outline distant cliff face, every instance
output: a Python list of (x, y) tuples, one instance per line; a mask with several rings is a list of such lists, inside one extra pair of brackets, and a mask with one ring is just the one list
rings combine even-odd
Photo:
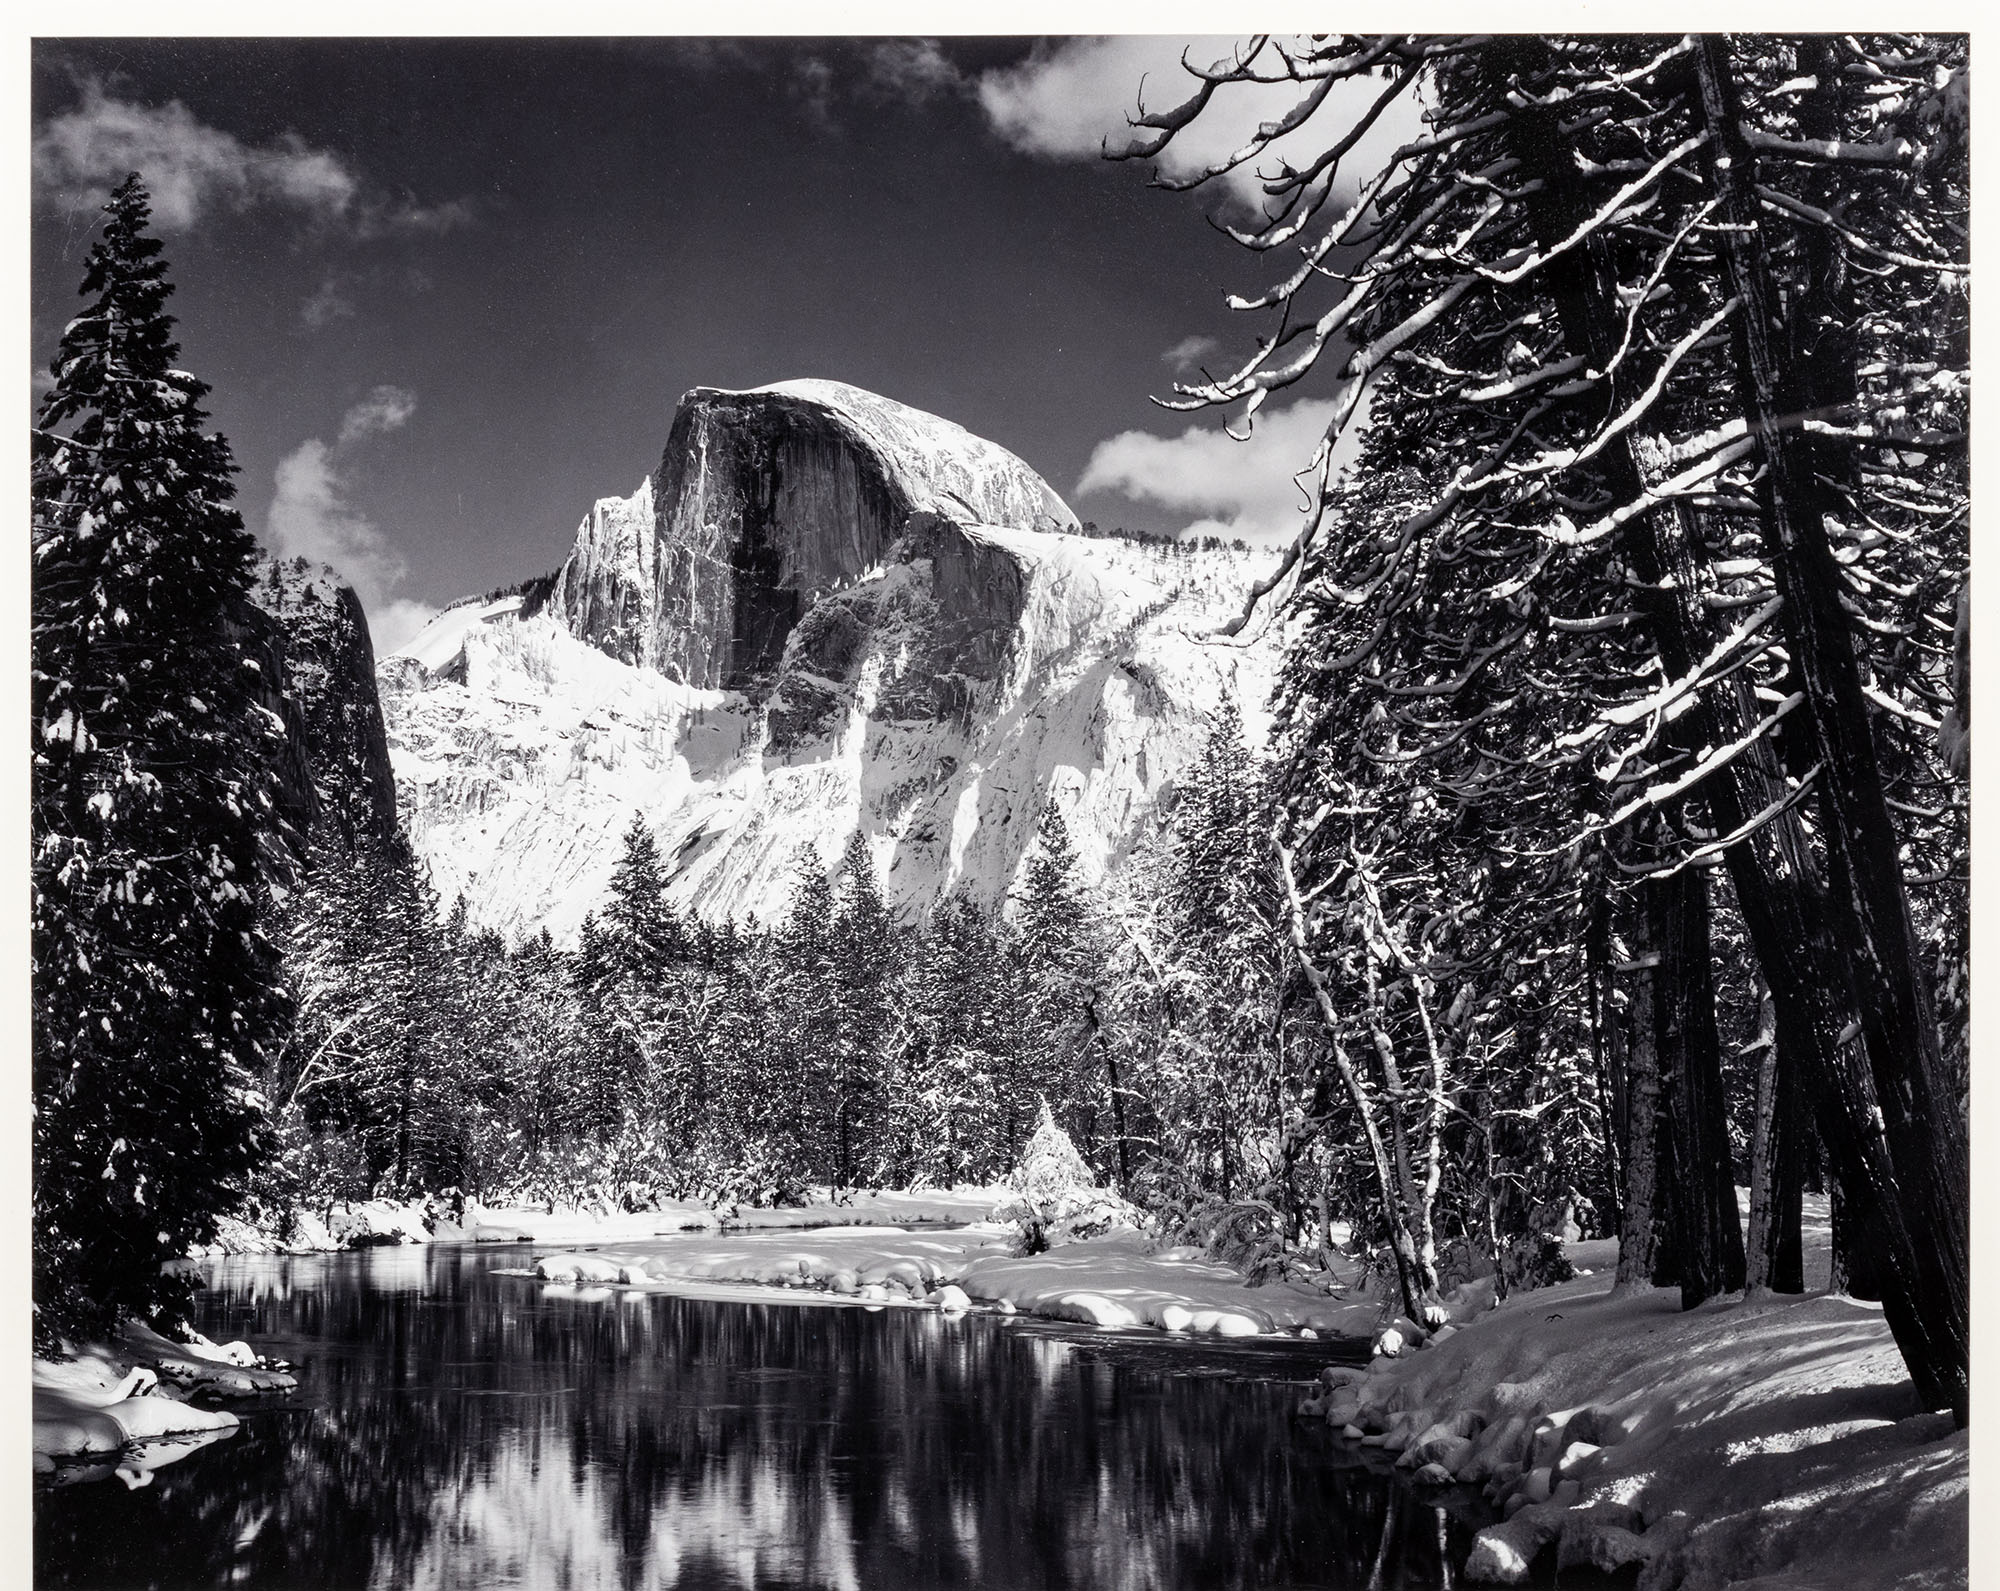
[(462, 892), (480, 926), (573, 938), (586, 912), (601, 908), (622, 835), (636, 810), (656, 832), (675, 903), (709, 917), (782, 918), (806, 847), (830, 864), (857, 827), (867, 839), (887, 898), (915, 916), (955, 889), (997, 905), (1023, 868), (1043, 805), (1060, 803), (1087, 874), (1114, 872), (1156, 826), (1225, 699), (1259, 722), (1276, 663), (1269, 645), (1220, 642), (1212, 635), (1257, 572), (1245, 556), (1082, 538), (1062, 501), (1021, 460), (951, 424), (835, 383), (795, 382), (742, 395), (698, 389), (682, 400), (660, 468), (633, 496), (595, 505), (543, 605), (513, 597), (454, 606), (378, 670), (404, 825), (445, 900)]
[(310, 833), (322, 832), (347, 849), (363, 838), (383, 838), (393, 831), (397, 820), (395, 780), (379, 702), (373, 647), (365, 614), (355, 593), (330, 569), (298, 561), (268, 565), (251, 593), (255, 607), (248, 617), (266, 686), (265, 703), (285, 721), (285, 741), (279, 752), (281, 817), (295, 833), (294, 848), (302, 847)]
[(697, 387), (680, 401), (659, 469), (632, 499), (599, 503), (584, 523), (548, 603), (573, 633), (615, 656), (697, 687), (758, 691), (773, 681), (790, 635), (814, 600), (875, 568), (916, 511), (1017, 528), (1073, 529), (1077, 521), (1057, 494), (1017, 457), (951, 423), (838, 382), (794, 381), (742, 393)]

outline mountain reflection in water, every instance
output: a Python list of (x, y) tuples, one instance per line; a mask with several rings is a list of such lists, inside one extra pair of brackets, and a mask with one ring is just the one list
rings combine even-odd
[(304, 1368), (293, 1404), (249, 1413), (240, 1433), (159, 1472), (143, 1491), (96, 1483), (45, 1491), (36, 1498), (36, 1584), (98, 1586), (665, 1588), (906, 1588), (1437, 1587), (1470, 1544), (1466, 1528), (1343, 1458), (1320, 1427), (1294, 1427), (1288, 1411), (1329, 1345), (1201, 1345), (992, 1317), (707, 1300), (542, 1285), (491, 1273), (524, 1252), (442, 1247), (212, 1262), (198, 1324), (219, 1341), (242, 1336)]

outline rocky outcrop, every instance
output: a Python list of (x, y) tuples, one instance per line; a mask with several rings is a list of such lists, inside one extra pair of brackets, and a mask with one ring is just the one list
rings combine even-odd
[(270, 564), (251, 593), (254, 605), (244, 616), (264, 684), (264, 702), (284, 723), (284, 739), (276, 754), (279, 773), (278, 805), (287, 844), (301, 860), (313, 834), (323, 835), (344, 849), (391, 834), (397, 821), (395, 780), (379, 701), (372, 641), (361, 602), (331, 569), (297, 560)]
[(698, 387), (681, 399), (659, 468), (631, 499), (600, 501), (586, 517), (548, 606), (574, 634), (614, 656), (693, 686), (757, 691), (772, 683), (793, 630), (819, 597), (854, 582), (879, 565), (915, 513), (1022, 529), (1074, 529), (1076, 518), (1053, 490), (1017, 457), (945, 420), (840, 383), (805, 379), (738, 393)]
[(595, 503), (577, 530), (573, 549), (557, 574), (545, 606), (576, 635), (626, 663), (645, 664), (656, 645), (659, 548), (652, 476), (647, 476), (630, 498), (605, 498)]

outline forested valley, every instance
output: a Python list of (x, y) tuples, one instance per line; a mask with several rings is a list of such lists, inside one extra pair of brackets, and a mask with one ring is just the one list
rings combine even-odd
[[(1012, 1168), (1045, 1103), (1098, 1175), (1181, 1239), (1211, 1242), (1258, 1275), (1320, 1275), (1340, 1241), (1418, 1323), (1453, 1282), (1498, 1271), (1503, 1287), (1560, 1278), (1564, 1236), (1618, 1236), (1620, 1280), (1678, 1285), (1686, 1305), (1745, 1288), (1798, 1292), (1801, 1193), (1829, 1192), (1841, 1285), (1881, 1302), (1925, 1405), (1965, 1412), (1968, 1373), (1969, 315), (1966, 41), (1963, 38), (1262, 39), (1202, 71), (1186, 104), (1138, 116), (1131, 158), (1157, 156), (1232, 82), (1366, 88), (1369, 122), (1414, 92), (1424, 125), (1379, 172), (1347, 171), (1348, 139), (1266, 177), (1267, 215), (1235, 231), (1265, 278), (1235, 304), (1262, 319), (1252, 355), (1171, 401), (1243, 415), (1312, 376), (1343, 397), (1307, 483), (1307, 528), (1240, 626), (1285, 625), (1286, 660), (1267, 746), (1226, 716), (1129, 865), (1105, 884), (1080, 877), (1055, 802), (1004, 913), (949, 899), (921, 922), (891, 914), (858, 842), (837, 858), (801, 853), (790, 916), (774, 923), (696, 921), (669, 909), (656, 839), (635, 820), (611, 892), (575, 947), (482, 934), (434, 891), (402, 837), (316, 830), (285, 867), (270, 860), (265, 721), (232, 614), (263, 566), (231, 508), (227, 447), (200, 430), (200, 384), (176, 369), (143, 189), (121, 188), (36, 426), (34, 646), (37, 1288), (52, 1321), (160, 1301), (150, 1264), (213, 1234), (214, 1218), (393, 1193), (636, 1209), (671, 1197), (760, 1204), (838, 1190), (993, 1182)], [(1208, 179), (1255, 158), (1289, 127), (1273, 124)], [(1362, 427), (1357, 460), (1336, 470), (1333, 443)]]

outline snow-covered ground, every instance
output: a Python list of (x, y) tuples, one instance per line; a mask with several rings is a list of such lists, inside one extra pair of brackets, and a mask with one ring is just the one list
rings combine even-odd
[[(1327, 1391), (1301, 1411), (1397, 1453), (1422, 1483), (1481, 1485), (1510, 1517), (1480, 1535), (1466, 1577), (1478, 1583), (1522, 1583), (1539, 1554), (1607, 1570), (1638, 1564), (1640, 1591), (1942, 1588), (1968, 1583), (1967, 1436), (1946, 1415), (1921, 1413), (1879, 1307), (1819, 1292), (1746, 1301), (1738, 1294), (1683, 1313), (1676, 1289), (1611, 1294), (1615, 1244), (1600, 1244), (1578, 1257), (1594, 1274), (1512, 1297), (1493, 1312), (1410, 1355), (1377, 1359), (1367, 1372), (1329, 1370)], [(1806, 1227), (1809, 1284), (1826, 1276), (1827, 1237), (1823, 1201)]]
[(822, 1186), (801, 1205), (770, 1208), (727, 1206), (717, 1209), (701, 1203), (668, 1201), (655, 1208), (634, 1212), (468, 1202), (455, 1220), (437, 1203), (382, 1199), (336, 1204), (328, 1212), (300, 1209), (258, 1225), (232, 1216), (219, 1221), (217, 1241), (194, 1250), (189, 1259), (234, 1255), (327, 1252), (351, 1248), (436, 1241), (516, 1242), (585, 1245), (643, 1240), (686, 1232), (819, 1228), (844, 1225), (902, 1226), (973, 1223), (990, 1219), (1010, 1191), (999, 1185), (938, 1189), (833, 1192)]
[(803, 1232), (738, 1232), (614, 1243), (537, 1253), (530, 1273), (544, 1283), (671, 1292), (699, 1288), (704, 1296), (751, 1296), (708, 1291), (721, 1283), (796, 1302), (848, 1301), (960, 1309), (985, 1308), (1090, 1324), (1227, 1336), (1279, 1335), (1364, 1338), (1380, 1312), (1366, 1294), (1333, 1296), (1289, 1282), (1248, 1287), (1236, 1271), (1186, 1248), (1162, 1249), (1138, 1232), (1119, 1231), (1022, 1258), (1014, 1252), (1018, 1232), (1010, 1225), (988, 1222), (960, 1229), (910, 1232), (882, 1226), (831, 1227)]

